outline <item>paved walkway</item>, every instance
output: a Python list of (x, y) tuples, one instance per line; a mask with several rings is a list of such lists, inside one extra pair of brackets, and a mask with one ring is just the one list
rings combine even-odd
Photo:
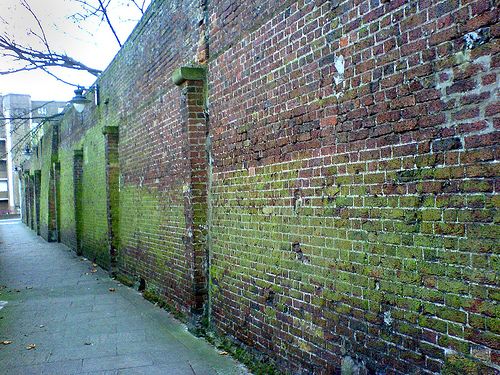
[[(243, 374), (247, 372), (229, 357), (222, 355), (202, 339), (196, 338), (186, 331), (185, 326), (177, 322), (166, 312), (143, 299), (139, 293), (112, 280), (100, 268), (94, 273), (92, 263), (77, 256), (63, 245), (48, 243), (35, 235), (20, 222), (11, 221), (0, 221), (0, 374), (51, 374), (142, 374), (191, 375), (214, 374)], [(5, 346), (4, 340), (13, 342)], [(32, 349), (27, 349), (31, 344), (36, 346)], [(115, 288), (114, 293), (108, 288)]]

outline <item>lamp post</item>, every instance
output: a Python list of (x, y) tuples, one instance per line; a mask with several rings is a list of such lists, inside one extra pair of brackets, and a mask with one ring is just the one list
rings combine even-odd
[(70, 101), (73, 105), (75, 109), (78, 113), (82, 113), (87, 103), (92, 102), (84, 96), (83, 95), (84, 88), (79, 86), (76, 90), (74, 90), (75, 95)]

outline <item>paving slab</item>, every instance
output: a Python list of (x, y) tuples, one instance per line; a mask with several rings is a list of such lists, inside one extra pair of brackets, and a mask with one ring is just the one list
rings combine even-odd
[[(139, 292), (113, 281), (103, 269), (91, 272), (94, 268), (91, 262), (80, 257), (62, 244), (48, 243), (36, 235), (18, 220), (0, 220), (0, 375), (29, 374), (89, 374), (116, 375), (120, 374), (217, 375), (249, 374), (248, 370), (228, 356), (220, 355), (219, 351), (205, 341), (190, 334), (185, 326), (176, 320), (167, 312), (143, 299)], [(5, 340), (13, 342), (7, 345), (1, 344)]]

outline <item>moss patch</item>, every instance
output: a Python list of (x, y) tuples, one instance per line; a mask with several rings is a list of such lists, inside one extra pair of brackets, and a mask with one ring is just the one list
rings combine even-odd
[(261, 355), (254, 354), (246, 349), (241, 345), (239, 345), (227, 337), (218, 335), (216, 332), (210, 331), (205, 336), (206, 340), (219, 349), (229, 353), (234, 358), (248, 367), (248, 368), (253, 374), (260, 375), (279, 375), (284, 373), (279, 372), (273, 362), (268, 358)]
[(446, 358), (445, 364), (442, 370), (442, 375), (492, 375), (496, 373), (495, 370), (472, 358), (458, 355), (452, 355)]
[[(254, 375), (281, 375), (281, 373), (270, 359), (261, 355), (254, 354), (237, 344), (229, 338), (224, 336), (219, 335), (212, 331), (202, 331), (198, 332), (197, 336), (202, 336), (210, 343), (219, 349), (228, 353), (234, 358), (248, 367)], [(184, 323), (188, 320), (186, 315), (178, 310), (170, 304), (162, 297), (153, 291), (149, 290), (143, 291), (143, 297), (147, 300), (157, 305), (171, 313), (174, 317)], [(202, 327), (205, 327), (209, 323), (205, 321)]]
[(172, 305), (165, 301), (165, 299), (151, 290), (147, 290), (143, 292), (143, 297), (147, 300), (157, 305), (171, 313), (175, 318), (185, 323), (188, 321), (186, 315), (178, 310)]
[(120, 283), (129, 287), (133, 287), (135, 283), (133, 279), (130, 277), (122, 273), (119, 273), (115, 275), (115, 279), (120, 282)]

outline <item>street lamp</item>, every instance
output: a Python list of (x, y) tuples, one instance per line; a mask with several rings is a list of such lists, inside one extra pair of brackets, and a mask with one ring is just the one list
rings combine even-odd
[(31, 149), (27, 143), (24, 149), (24, 155), (29, 157), (32, 153)]
[(83, 90), (85, 89), (79, 86), (78, 85), (78, 89), (74, 90), (75, 95), (70, 101), (73, 105), (75, 109), (78, 113), (82, 113), (84, 109), (86, 104), (90, 102), (91, 101), (84, 96), (83, 95)]

